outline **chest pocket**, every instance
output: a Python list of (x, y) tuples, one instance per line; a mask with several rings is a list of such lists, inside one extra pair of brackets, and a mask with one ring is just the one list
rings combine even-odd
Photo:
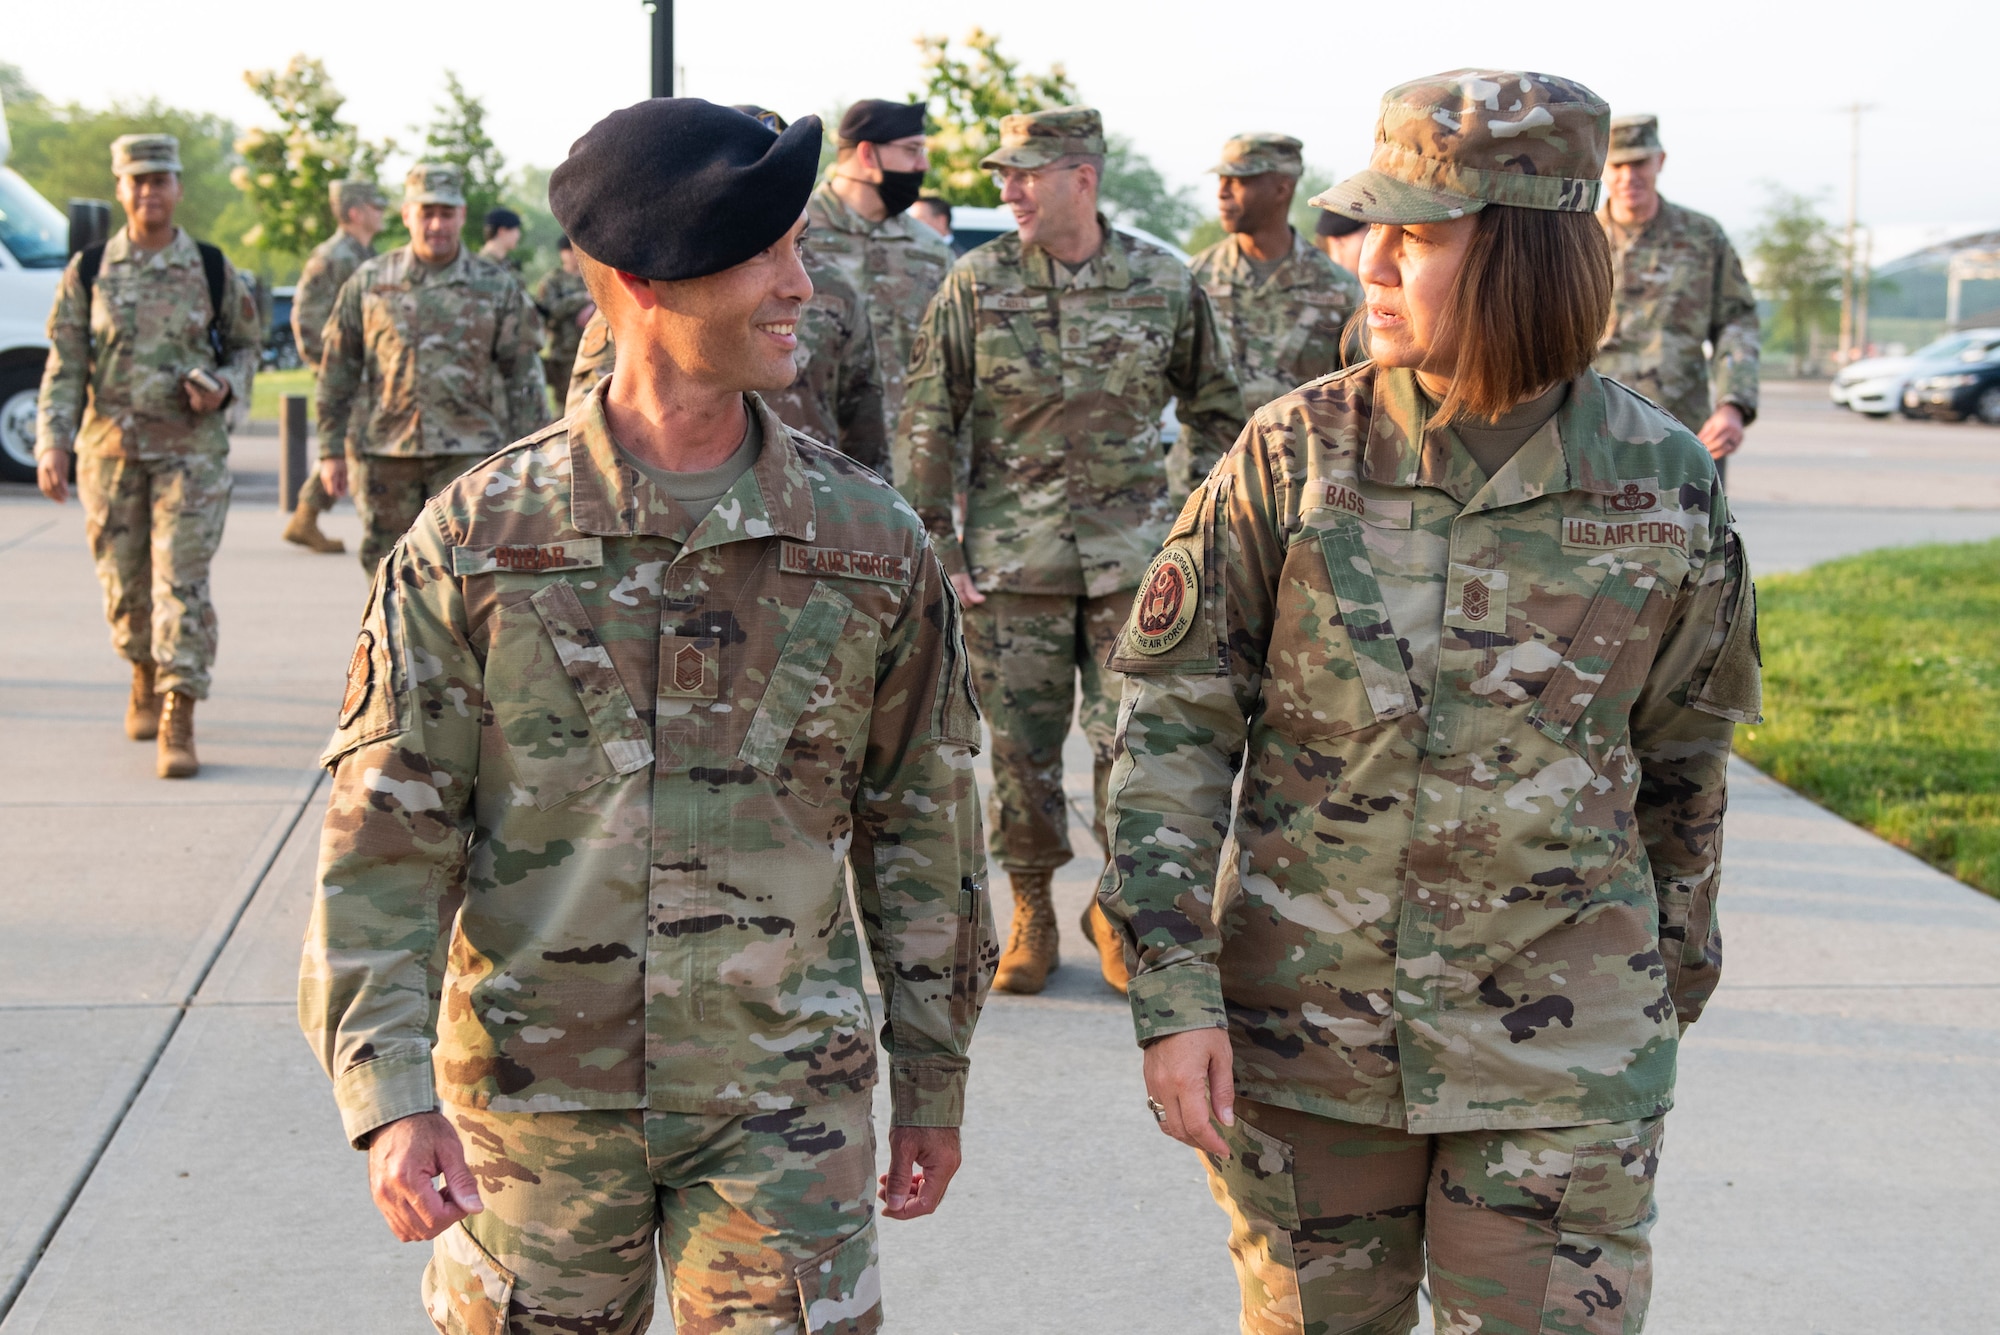
[[(1659, 580), (1651, 566), (1625, 561), (1605, 574), (1562, 658), (1527, 715), (1529, 723), (1550, 739), (1567, 744), (1591, 757), (1622, 742), (1627, 732), (1627, 716), (1652, 658), (1632, 643), (1634, 630)], [(1578, 725), (1589, 717), (1579, 736)]]
[(1416, 703), (1401, 649), (1357, 522), (1342, 522), (1325, 529), (1304, 529), (1294, 538), (1286, 555), (1270, 648), (1265, 689), (1267, 717), (1283, 731), (1300, 739), (1340, 736), (1413, 712)]
[(642, 770), (653, 762), (653, 751), (646, 727), (637, 716), (629, 695), (572, 584), (560, 578), (539, 588), (530, 598), (500, 608), (486, 667), (486, 688), (518, 782), (543, 811), (614, 776)]
[(863, 726), (872, 708), (877, 631), (870, 617), (857, 614), (850, 598), (821, 580), (793, 622), (741, 748), (740, 758), (757, 770), (777, 778), (795, 797), (819, 807), (837, 792), (850, 799), (859, 780)]

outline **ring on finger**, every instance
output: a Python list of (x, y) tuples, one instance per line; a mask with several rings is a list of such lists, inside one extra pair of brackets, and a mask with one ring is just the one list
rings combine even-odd
[(1146, 1101), (1147, 1106), (1152, 1113), (1157, 1123), (1163, 1127), (1166, 1113), (1165, 1105), (1156, 1098), (1149, 1095)]

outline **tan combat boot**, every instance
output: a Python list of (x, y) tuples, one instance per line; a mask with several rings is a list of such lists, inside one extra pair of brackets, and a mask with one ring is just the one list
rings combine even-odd
[(152, 740), (158, 735), (161, 713), (161, 701), (155, 690), (155, 666), (150, 663), (133, 663), (131, 695), (125, 718), (125, 729), (129, 738), (136, 741)]
[(194, 696), (178, 691), (166, 692), (158, 733), (158, 754), (156, 772), (160, 778), (182, 778), (194, 776), (200, 768), (194, 747)]
[(1130, 974), (1127, 965), (1122, 938), (1114, 929), (1094, 895), (1081, 920), (1081, 926), (1085, 937), (1096, 947), (1099, 957), (1101, 974), (1108, 985), (1120, 994), (1125, 994), (1128, 989)]
[(1009, 872), (1015, 906), (1009, 942), (1001, 958), (993, 986), (999, 990), (1019, 994), (1036, 994), (1043, 990), (1047, 978), (1059, 965), (1058, 934), (1051, 894), (1052, 873), (1048, 871)]
[(341, 553), (346, 550), (344, 541), (324, 534), (318, 526), (318, 518), (323, 510), (309, 506), (303, 493), (282, 535), (285, 541), (305, 547), (317, 553)]

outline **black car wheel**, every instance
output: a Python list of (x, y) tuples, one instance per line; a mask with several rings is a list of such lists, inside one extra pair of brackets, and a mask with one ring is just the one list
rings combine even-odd
[(1975, 412), (1980, 421), (1990, 425), (2000, 425), (2000, 384), (1988, 386), (1981, 390), (1976, 401)]
[(0, 368), (0, 481), (33, 482), (36, 476), (34, 453), (38, 396), (41, 377), (38, 367), (17, 364)]

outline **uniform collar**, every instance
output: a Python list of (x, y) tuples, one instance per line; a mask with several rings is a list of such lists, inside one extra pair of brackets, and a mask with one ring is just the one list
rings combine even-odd
[(403, 281), (410, 281), (420, 274), (425, 285), (459, 284), (468, 281), (471, 252), (462, 242), (453, 260), (441, 269), (434, 271), (415, 254), (413, 247), (407, 244), (395, 252), (401, 257)]
[(1311, 262), (1304, 252), (1316, 253), (1295, 228), (1291, 230), (1292, 247), (1267, 277), (1260, 281), (1250, 260), (1232, 235), (1224, 237), (1225, 254), (1222, 277), (1233, 286), (1253, 290), (1266, 286), (1281, 289), (1307, 284), (1311, 276), (1306, 266)]
[(1663, 195), (1658, 209), (1653, 216), (1635, 230), (1615, 222), (1611, 215), (1608, 203), (1600, 208), (1597, 214), (1598, 220), (1608, 236), (1615, 236), (1622, 231), (1630, 242), (1654, 233), (1671, 231), (1675, 225), (1672, 216), (1679, 212)]
[(150, 254), (139, 249), (131, 242), (128, 228), (121, 227), (106, 241), (103, 256), (103, 264), (134, 262), (141, 264), (158, 263), (170, 266), (200, 265), (200, 256), (198, 247), (186, 231), (176, 225), (174, 237), (164, 248)]
[(1414, 372), (1403, 367), (1375, 371), (1370, 429), (1359, 475), (1385, 486), (1434, 488), (1455, 496), (1471, 511), (1498, 509), (1573, 490), (1616, 495), (1621, 485), (1613, 445), (1606, 431), (1606, 396), (1601, 376), (1588, 368), (1571, 383), (1566, 403), (1491, 480), (1485, 479), (1455, 435), (1431, 422), (1429, 401), (1419, 388)]
[(1021, 248), (1021, 268), (1028, 287), (1077, 290), (1092, 288), (1123, 290), (1131, 285), (1131, 266), (1129, 244), (1100, 212), (1095, 216), (1103, 234), (1102, 246), (1074, 274), (1038, 245), (1023, 244)]
[(607, 376), (591, 393), (569, 424), (572, 525), (580, 532), (600, 536), (653, 536), (674, 540), (693, 550), (739, 540), (781, 536), (810, 541), (816, 532), (811, 473), (784, 424), (756, 393), (745, 393), (748, 409), (758, 415), (764, 437), (758, 459), (691, 534), (685, 511), (642, 473), (623, 463), (603, 412), (603, 399), (612, 378)]
[(816, 186), (812, 197), (822, 215), (815, 223), (838, 231), (865, 236), (919, 240), (912, 229), (919, 226), (906, 212), (889, 217), (878, 223), (872, 222), (850, 208), (834, 190), (830, 176)]

